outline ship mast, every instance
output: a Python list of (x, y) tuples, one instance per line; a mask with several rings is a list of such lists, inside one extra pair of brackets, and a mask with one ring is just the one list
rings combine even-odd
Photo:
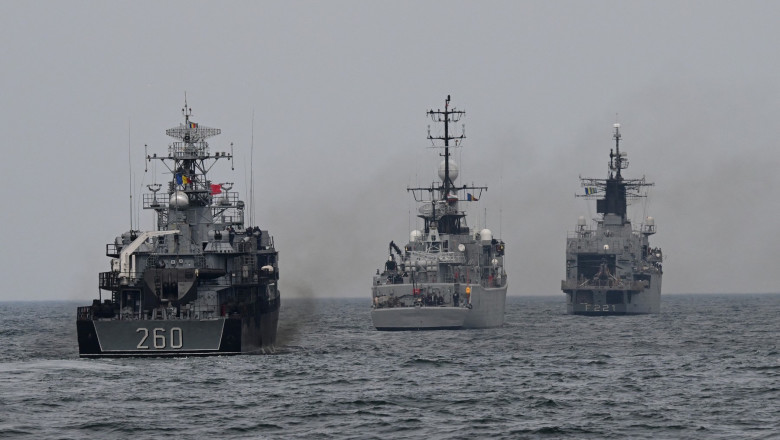
[[(206, 139), (220, 134), (222, 130), (205, 126), (191, 121), (192, 111), (188, 106), (185, 97), (185, 106), (181, 109), (186, 122), (176, 127), (166, 130), (167, 135), (178, 140), (170, 145), (168, 156), (147, 156), (147, 160), (156, 159), (161, 160), (172, 174), (172, 180), (168, 189), (171, 194), (177, 190), (200, 196), (210, 194), (210, 183), (207, 179), (207, 175), (212, 166), (220, 159), (227, 159), (232, 160), (232, 154), (222, 153), (211, 154)], [(167, 161), (172, 161), (172, 166), (167, 165)], [(207, 160), (212, 160), (212, 164), (207, 164)], [(205, 197), (201, 201), (206, 202)]]
[[(185, 94), (185, 102), (182, 112), (185, 122), (167, 130), (165, 134), (177, 140), (168, 145), (168, 155), (147, 154), (146, 161), (158, 160), (167, 168), (171, 175), (171, 180), (168, 185), (168, 193), (172, 201), (168, 204), (159, 202), (155, 189), (150, 197), (144, 196), (144, 209), (153, 209), (158, 212), (158, 229), (166, 229), (168, 222), (169, 207), (180, 210), (188, 206), (192, 207), (211, 208), (214, 194), (222, 193), (223, 189), (227, 191), (230, 184), (226, 183), (214, 184), (208, 180), (208, 172), (220, 159), (233, 160), (232, 143), (230, 152), (211, 152), (206, 139), (221, 134), (221, 129), (207, 127), (191, 121), (192, 109), (188, 106)], [(227, 205), (220, 205), (220, 209), (232, 208), (232, 197)], [(228, 201), (228, 194), (225, 192), (224, 200)], [(234, 206), (243, 210), (243, 201), (241, 206)]]
[(616, 172), (615, 180), (622, 180), (621, 169), (624, 169), (628, 167), (628, 162), (625, 157), (625, 153), (621, 156), (619, 145), (621, 139), (620, 128), (620, 124), (616, 123), (614, 126), (615, 132), (614, 130), (613, 138), (616, 144), (614, 155), (611, 149), (610, 154), (610, 169)]
[[(458, 209), (458, 192), (464, 191), (463, 196), (468, 196), (469, 201), (475, 201), (480, 198), (483, 190), (487, 190), (488, 187), (464, 186), (455, 186), (453, 181), (457, 178), (457, 169), (452, 170), (450, 162), (450, 147), (459, 147), (461, 140), (466, 138), (463, 130), (457, 135), (453, 135), (449, 124), (458, 122), (465, 115), (465, 111), (458, 110), (450, 106), (451, 97), (448, 95), (445, 101), (445, 109), (430, 110), (425, 113), (435, 122), (444, 124), (444, 136), (433, 136), (429, 125), (428, 130), (428, 138), (435, 148), (444, 148), (444, 154), (438, 154), (444, 158), (444, 170), (439, 169), (439, 176), (442, 180), (441, 184), (432, 183), (430, 187), (407, 188), (408, 191), (413, 193), (416, 201), (427, 203), (420, 207), (420, 213), (419, 217), (425, 219), (425, 232), (429, 233), (429, 228), (437, 228), (439, 233), (462, 233), (467, 230), (464, 218), (466, 213)], [(470, 189), (474, 194), (464, 192)], [(433, 194), (439, 193), (438, 198)]]
[(451, 189), (454, 185), (450, 177), (449, 168), (449, 156), (450, 158), (449, 148), (451, 140), (455, 141), (455, 146), (458, 146), (460, 140), (465, 139), (465, 133), (463, 130), (459, 136), (450, 136), (449, 128), (449, 124), (458, 122), (465, 114), (465, 111), (457, 110), (454, 108), (450, 109), (450, 102), (451, 98), (449, 94), (445, 101), (445, 110), (429, 110), (427, 113), (434, 122), (444, 122), (444, 136), (432, 136), (430, 130), (430, 125), (428, 129), (428, 139), (432, 141), (435, 146), (435, 141), (444, 141), (444, 154), (439, 155), (444, 157), (445, 171), (443, 182), (443, 187), (441, 196), (443, 200), (449, 195)]
[(615, 140), (615, 148), (610, 150), (609, 174), (607, 179), (580, 178), (582, 185), (585, 189), (585, 195), (580, 194), (576, 197), (597, 198), (597, 212), (606, 216), (612, 214), (619, 216), (622, 224), (628, 223), (626, 219), (628, 200), (634, 198), (647, 197), (640, 191), (642, 187), (652, 186), (655, 184), (645, 181), (644, 176), (640, 179), (624, 179), (620, 171), (628, 167), (629, 163), (625, 152), (620, 152), (620, 142), (622, 138), (620, 131), (620, 124), (616, 123), (614, 127), (613, 139)]

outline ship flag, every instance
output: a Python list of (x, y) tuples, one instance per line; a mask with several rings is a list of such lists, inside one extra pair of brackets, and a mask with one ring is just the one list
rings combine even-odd
[(467, 193), (467, 201), (478, 201), (478, 198), (472, 195), (471, 193)]
[(597, 193), (598, 190), (597, 187), (585, 187), (585, 195), (591, 195)]
[(177, 173), (175, 177), (177, 185), (182, 185), (187, 184), (191, 182), (189, 178), (187, 176)]
[(210, 185), (211, 189), (211, 193), (212, 195), (221, 194), (221, 185), (219, 184), (212, 184)]

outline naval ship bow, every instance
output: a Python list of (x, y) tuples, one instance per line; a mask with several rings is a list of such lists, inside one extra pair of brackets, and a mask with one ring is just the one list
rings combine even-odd
[(660, 248), (651, 248), (648, 238), (656, 232), (654, 217), (647, 217), (644, 224), (635, 230), (627, 216), (627, 207), (630, 200), (647, 197), (643, 189), (654, 185), (643, 178), (626, 180), (621, 173), (629, 166), (626, 152), (620, 150), (620, 124), (614, 124), (615, 148), (610, 150), (609, 173), (607, 179), (580, 178), (584, 193), (576, 196), (597, 201), (597, 211), (602, 217), (596, 219), (596, 229), (589, 229), (585, 217), (579, 217), (576, 230), (567, 237), (566, 256), (566, 279), (562, 281), (562, 290), (566, 293), (567, 313), (585, 315), (628, 314), (658, 313), (660, 309), (662, 271), (662, 253)]
[(433, 182), (429, 187), (407, 187), (419, 205), (418, 215), (423, 221), (424, 229), (411, 231), (410, 240), (402, 249), (391, 240), (383, 272), (377, 269), (372, 288), (372, 321), (377, 330), (422, 330), (496, 327), (503, 324), (507, 282), (503, 261), (505, 248), (504, 242), (494, 238), (490, 230), (472, 231), (467, 225), (465, 212), (459, 208), (460, 201), (477, 202), (488, 187), (455, 184), (458, 174), (458, 167), (451, 159), (450, 148), (460, 147), (465, 134), (451, 134), (450, 125), (459, 121), (466, 113), (451, 107), (448, 95), (444, 110), (430, 110), (426, 113), (435, 122), (443, 124), (444, 134), (439, 136), (432, 135), (429, 126), (428, 137), (434, 147), (443, 149), (442, 158), (438, 173), (441, 183)]
[(99, 296), (91, 306), (79, 307), (77, 311), (77, 328), (80, 357), (124, 356), (169, 356), (222, 355), (271, 351), (275, 343), (280, 301), (278, 288), (278, 255), (268, 231), (244, 223), (245, 203), (239, 199), (230, 182), (218, 183), (210, 180), (209, 173), (217, 162), (228, 159), (233, 164), (232, 143), (230, 152), (211, 152), (207, 139), (220, 134), (221, 129), (205, 127), (191, 120), (192, 111), (184, 101), (184, 123), (165, 132), (176, 140), (169, 145), (167, 155), (146, 155), (147, 164), (159, 160), (171, 174), (166, 197), (159, 195), (162, 184), (148, 184), (150, 193), (143, 196), (143, 207), (156, 213), (156, 229), (151, 231), (128, 230), (106, 246), (106, 255), (111, 258), (110, 271), (99, 273)]

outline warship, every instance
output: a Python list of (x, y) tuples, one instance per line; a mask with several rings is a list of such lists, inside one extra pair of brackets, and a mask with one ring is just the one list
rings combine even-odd
[(638, 229), (634, 229), (627, 215), (628, 200), (647, 196), (643, 188), (655, 185), (642, 179), (624, 179), (621, 172), (629, 166), (626, 152), (620, 150), (620, 124), (614, 124), (615, 149), (610, 151), (608, 179), (580, 178), (584, 193), (576, 196), (597, 200), (597, 212), (602, 216), (596, 219), (596, 229), (589, 228), (584, 217), (579, 217), (576, 230), (567, 237), (566, 248), (566, 277), (561, 286), (566, 295), (567, 313), (581, 315), (659, 314), (660, 307), (663, 255), (661, 249), (650, 247), (649, 237), (656, 233), (655, 220), (648, 216)]
[(145, 231), (131, 229), (106, 245), (106, 256), (111, 258), (109, 271), (98, 274), (99, 296), (92, 305), (77, 308), (77, 336), (80, 357), (139, 356), (183, 356), (228, 355), (272, 351), (275, 343), (280, 303), (278, 257), (272, 236), (258, 227), (244, 225), (245, 204), (232, 189), (232, 182), (212, 182), (207, 174), (218, 161), (229, 161), (233, 170), (233, 152), (211, 152), (206, 139), (221, 134), (220, 129), (206, 127), (191, 120), (192, 111), (184, 100), (184, 123), (167, 130), (166, 134), (174, 139), (165, 155), (146, 155), (146, 164), (161, 162), (171, 174), (171, 180), (167, 182), (167, 196), (157, 196), (162, 184), (148, 184), (150, 192), (143, 195), (142, 206), (156, 214), (156, 230)]
[(465, 116), (465, 112), (450, 107), (450, 96), (446, 98), (444, 110), (430, 110), (426, 113), (437, 123), (443, 123), (444, 136), (432, 136), (429, 127), (428, 138), (434, 146), (444, 151), (438, 173), (441, 182), (434, 182), (428, 187), (407, 188), (419, 205), (419, 216), (424, 224), (423, 230), (411, 230), (409, 242), (402, 249), (391, 240), (388, 249), (388, 259), (373, 278), (371, 315), (374, 327), (378, 330), (423, 330), (497, 327), (503, 325), (507, 287), (507, 275), (504, 269), (505, 244), (488, 229), (471, 230), (466, 223), (466, 213), (459, 208), (459, 202), (477, 202), (488, 188), (455, 184), (460, 169), (451, 159), (450, 148), (460, 147), (465, 134), (454, 135), (450, 134), (450, 126)]

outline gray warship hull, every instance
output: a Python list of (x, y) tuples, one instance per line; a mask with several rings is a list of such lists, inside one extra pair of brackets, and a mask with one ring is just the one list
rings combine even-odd
[(474, 288), (471, 297), (471, 307), (466, 315), (463, 327), (467, 329), (475, 328), (491, 328), (503, 326), (504, 321), (506, 297), (508, 286), (504, 285), (503, 287), (495, 288), (485, 288), (481, 286)]
[(228, 355), (266, 353), (273, 350), (273, 344), (276, 338), (279, 311), (278, 307), (259, 315), (254, 323), (244, 319), (224, 317), (200, 320), (184, 320), (180, 319), (160, 320), (77, 320), (77, 328), (80, 357), (172, 357)]
[(640, 291), (605, 287), (601, 288), (585, 288), (563, 289), (566, 294), (567, 302), (567, 314), (582, 315), (622, 315), (653, 314), (660, 313), (661, 295), (660, 279), (653, 287)]
[[(506, 299), (507, 285), (494, 288), (486, 288), (482, 286), (469, 286), (457, 284), (438, 283), (425, 285), (421, 289), (437, 292), (443, 292), (447, 305), (422, 305), (405, 307), (375, 308), (371, 311), (372, 323), (377, 330), (391, 331), (408, 330), (474, 329), (499, 327), (503, 325)], [(413, 285), (409, 284), (379, 285), (375, 294), (379, 298), (392, 296), (413, 297)], [(457, 293), (459, 297), (471, 302), (455, 305), (452, 300), (453, 293)], [(466, 295), (466, 287), (470, 287), (472, 294)]]
[(466, 308), (441, 306), (443, 307), (413, 307), (372, 310), (371, 315), (374, 327), (378, 330), (388, 331), (411, 330), (453, 330), (462, 328), (467, 310)]

